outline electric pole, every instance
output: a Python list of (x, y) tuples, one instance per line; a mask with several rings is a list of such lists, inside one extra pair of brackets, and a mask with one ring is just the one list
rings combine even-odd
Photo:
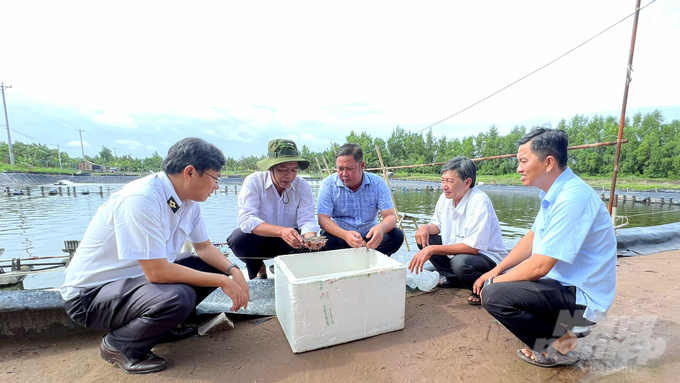
[(114, 154), (114, 158), (116, 158), (116, 149), (118, 148), (113, 148)]
[(83, 144), (82, 135), (83, 130), (81, 129), (76, 129), (80, 134), (81, 148), (83, 161), (85, 161), (85, 157)]
[(4, 91), (6, 88), (9, 89), (13, 87), (11, 86), (4, 86), (4, 83), (0, 82), (0, 87), (2, 94), (4, 110), (5, 117), (8, 137), (8, 144), (9, 148), (10, 162), (11, 166), (15, 166), (15, 162), (13, 153), (11, 137), (7, 111), (5, 99), (5, 95)]
[(58, 151), (58, 155), (60, 167), (60, 169), (64, 170), (63, 169), (62, 161), (60, 153), (60, 149), (59, 145), (57, 145)]

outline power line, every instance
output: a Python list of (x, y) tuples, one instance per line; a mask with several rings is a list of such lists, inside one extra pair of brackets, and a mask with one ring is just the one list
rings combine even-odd
[(50, 143), (43, 141), (40, 140), (20, 132), (13, 128), (10, 129), (17, 134), (30, 139), (36, 142), (47, 145), (52, 146), (59, 146), (56, 144)]
[[(557, 61), (572, 52), (589, 42), (610, 29), (634, 15), (637, 12), (634, 12), (608, 27), (594, 36), (563, 54), (555, 59), (526, 75), (497, 91), (465, 108), (457, 112), (452, 115), (432, 124), (429, 126), (415, 132), (418, 133), (428, 129), (457, 115), (475, 106), (501, 92), (519, 82), (543, 69)], [(655, 2), (657, 0), (652, 0), (651, 2), (641, 8), (640, 11)]]
[[(27, 95), (21, 92), (17, 92), (17, 95), (22, 97), (24, 100), (22, 101), (14, 96), (11, 97), (14, 101), (35, 112), (40, 115), (46, 119), (57, 123), (66, 125), (70, 127), (75, 127), (74, 125), (69, 123), (58, 117), (49, 111)], [(28, 105), (29, 102), (34, 106)]]

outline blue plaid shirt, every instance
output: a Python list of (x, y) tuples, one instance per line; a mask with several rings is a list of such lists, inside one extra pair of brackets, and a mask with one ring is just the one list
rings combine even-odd
[(317, 203), (317, 214), (329, 215), (342, 229), (359, 232), (362, 237), (366, 236), (371, 228), (378, 224), (377, 215), (378, 211), (383, 211), (394, 208), (389, 188), (383, 179), (376, 175), (364, 171), (362, 183), (355, 193), (348, 188), (339, 178), (337, 173), (324, 179), (320, 188)]

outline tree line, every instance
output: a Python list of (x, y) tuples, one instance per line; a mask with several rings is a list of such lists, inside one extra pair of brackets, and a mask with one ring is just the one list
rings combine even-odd
[[(37, 168), (53, 168), (58, 169), (61, 167), (66, 170), (70, 169), (75, 171), (77, 166), (83, 159), (79, 157), (72, 157), (66, 152), (60, 151), (57, 149), (52, 149), (43, 144), (37, 143), (30, 143), (28, 144), (18, 141), (12, 143), (12, 148), (16, 165), (20, 167)], [(103, 146), (101, 151), (95, 157), (91, 156), (85, 155), (85, 160), (92, 162), (98, 165), (102, 165), (116, 168), (120, 171), (127, 172), (135, 172), (156, 171), (160, 171), (163, 158), (155, 151), (152, 156), (143, 159), (135, 158), (129, 154), (118, 156), (114, 156), (110, 148)], [(4, 164), (10, 164), (9, 149), (9, 145), (5, 142), (0, 142), (0, 155)]]
[[(388, 138), (373, 137), (365, 131), (357, 135), (353, 130), (346, 138), (345, 143), (357, 143), (362, 147), (367, 168), (378, 168), (380, 164), (375, 145), (380, 150), (385, 166), (401, 166), (444, 162), (452, 157), (463, 155), (471, 159), (516, 153), (517, 149), (516, 141), (533, 128), (515, 126), (505, 135), (500, 134), (495, 124), (485, 132), (459, 138), (435, 137), (431, 129), (424, 134), (411, 132), (397, 126)], [(630, 142), (622, 145), (619, 174), (659, 178), (680, 178), (680, 119), (666, 123), (661, 112), (657, 110), (646, 114), (638, 113), (625, 121), (624, 136)], [(586, 117), (582, 115), (576, 115), (569, 120), (563, 119), (555, 126), (568, 132), (570, 146), (617, 140), (619, 120), (612, 116), (602, 116)], [(569, 166), (578, 174), (586, 176), (611, 175), (614, 161), (615, 145), (569, 151)], [(162, 157), (156, 152), (150, 157), (142, 159), (134, 158), (130, 155), (114, 156), (110, 148), (104, 147), (94, 158), (86, 155), (85, 159), (100, 165), (116, 167), (121, 171), (139, 172), (161, 170)], [(39, 167), (59, 168), (58, 151), (38, 143), (25, 144), (17, 141), (13, 146), (16, 163)], [(302, 142), (297, 142), (302, 157), (310, 161), (311, 172), (318, 172), (319, 168), (334, 167), (336, 150), (343, 143), (334, 143), (322, 152), (313, 152)], [(488, 175), (510, 174), (515, 172), (517, 164), (515, 158), (507, 158), (477, 162), (478, 173)], [(250, 155), (236, 159), (228, 156), (224, 170), (235, 173), (245, 173), (258, 170), (256, 162), (266, 157)], [(64, 168), (74, 168), (81, 158), (72, 158), (62, 151), (61, 156)], [(438, 173), (441, 167), (423, 167), (403, 170), (407, 172)], [(0, 152), (5, 163), (9, 163), (8, 145), (0, 141)]]
[[(517, 153), (516, 141), (535, 127), (515, 126), (505, 135), (500, 134), (495, 124), (485, 132), (459, 138), (435, 137), (430, 129), (426, 134), (409, 132), (397, 126), (388, 139), (374, 138), (365, 132), (357, 135), (353, 130), (346, 138), (346, 143), (358, 143), (362, 147), (367, 168), (376, 168), (381, 166), (374, 146), (380, 150), (385, 166), (401, 166), (444, 162), (456, 156), (462, 155), (472, 159)], [(680, 178), (680, 119), (666, 123), (661, 112), (657, 110), (646, 114), (638, 113), (625, 121), (623, 138), (629, 142), (622, 145), (618, 174), (658, 178)], [(555, 128), (567, 131), (570, 146), (589, 144), (616, 140), (618, 136), (619, 122), (616, 117), (574, 115), (570, 120), (562, 119)], [(615, 145), (569, 151), (568, 165), (578, 174), (588, 176), (611, 175), (615, 156)], [(515, 157), (476, 162), (478, 173), (486, 175), (512, 174), (516, 171), (517, 163)], [(335, 145), (320, 153), (311, 152), (304, 144), (300, 153), (313, 164), (312, 168), (325, 157), (332, 169), (335, 162)], [(441, 167), (433, 166), (399, 170), (409, 172), (439, 173)]]

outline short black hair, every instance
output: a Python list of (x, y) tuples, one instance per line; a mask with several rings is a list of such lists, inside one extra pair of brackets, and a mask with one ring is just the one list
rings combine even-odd
[(169, 175), (181, 173), (187, 166), (192, 165), (196, 170), (202, 174), (205, 170), (210, 169), (216, 171), (221, 171), (226, 162), (223, 152), (214, 145), (200, 138), (185, 138), (172, 145), (162, 165), (163, 171)]
[(441, 175), (448, 171), (456, 171), (460, 179), (464, 182), (467, 178), (471, 178), (472, 182), (470, 188), (474, 187), (476, 183), (476, 166), (473, 161), (463, 156), (458, 156), (453, 158), (448, 161), (442, 166)]
[(540, 161), (544, 161), (547, 156), (552, 156), (556, 159), (558, 164), (561, 169), (565, 169), (567, 165), (568, 134), (563, 130), (538, 127), (527, 134), (517, 141), (518, 146), (531, 141), (531, 149), (533, 153), (537, 155)]
[(361, 163), (363, 160), (363, 152), (361, 146), (353, 143), (349, 143), (344, 145), (339, 148), (336, 154), (336, 160), (338, 157), (351, 155), (357, 163)]

